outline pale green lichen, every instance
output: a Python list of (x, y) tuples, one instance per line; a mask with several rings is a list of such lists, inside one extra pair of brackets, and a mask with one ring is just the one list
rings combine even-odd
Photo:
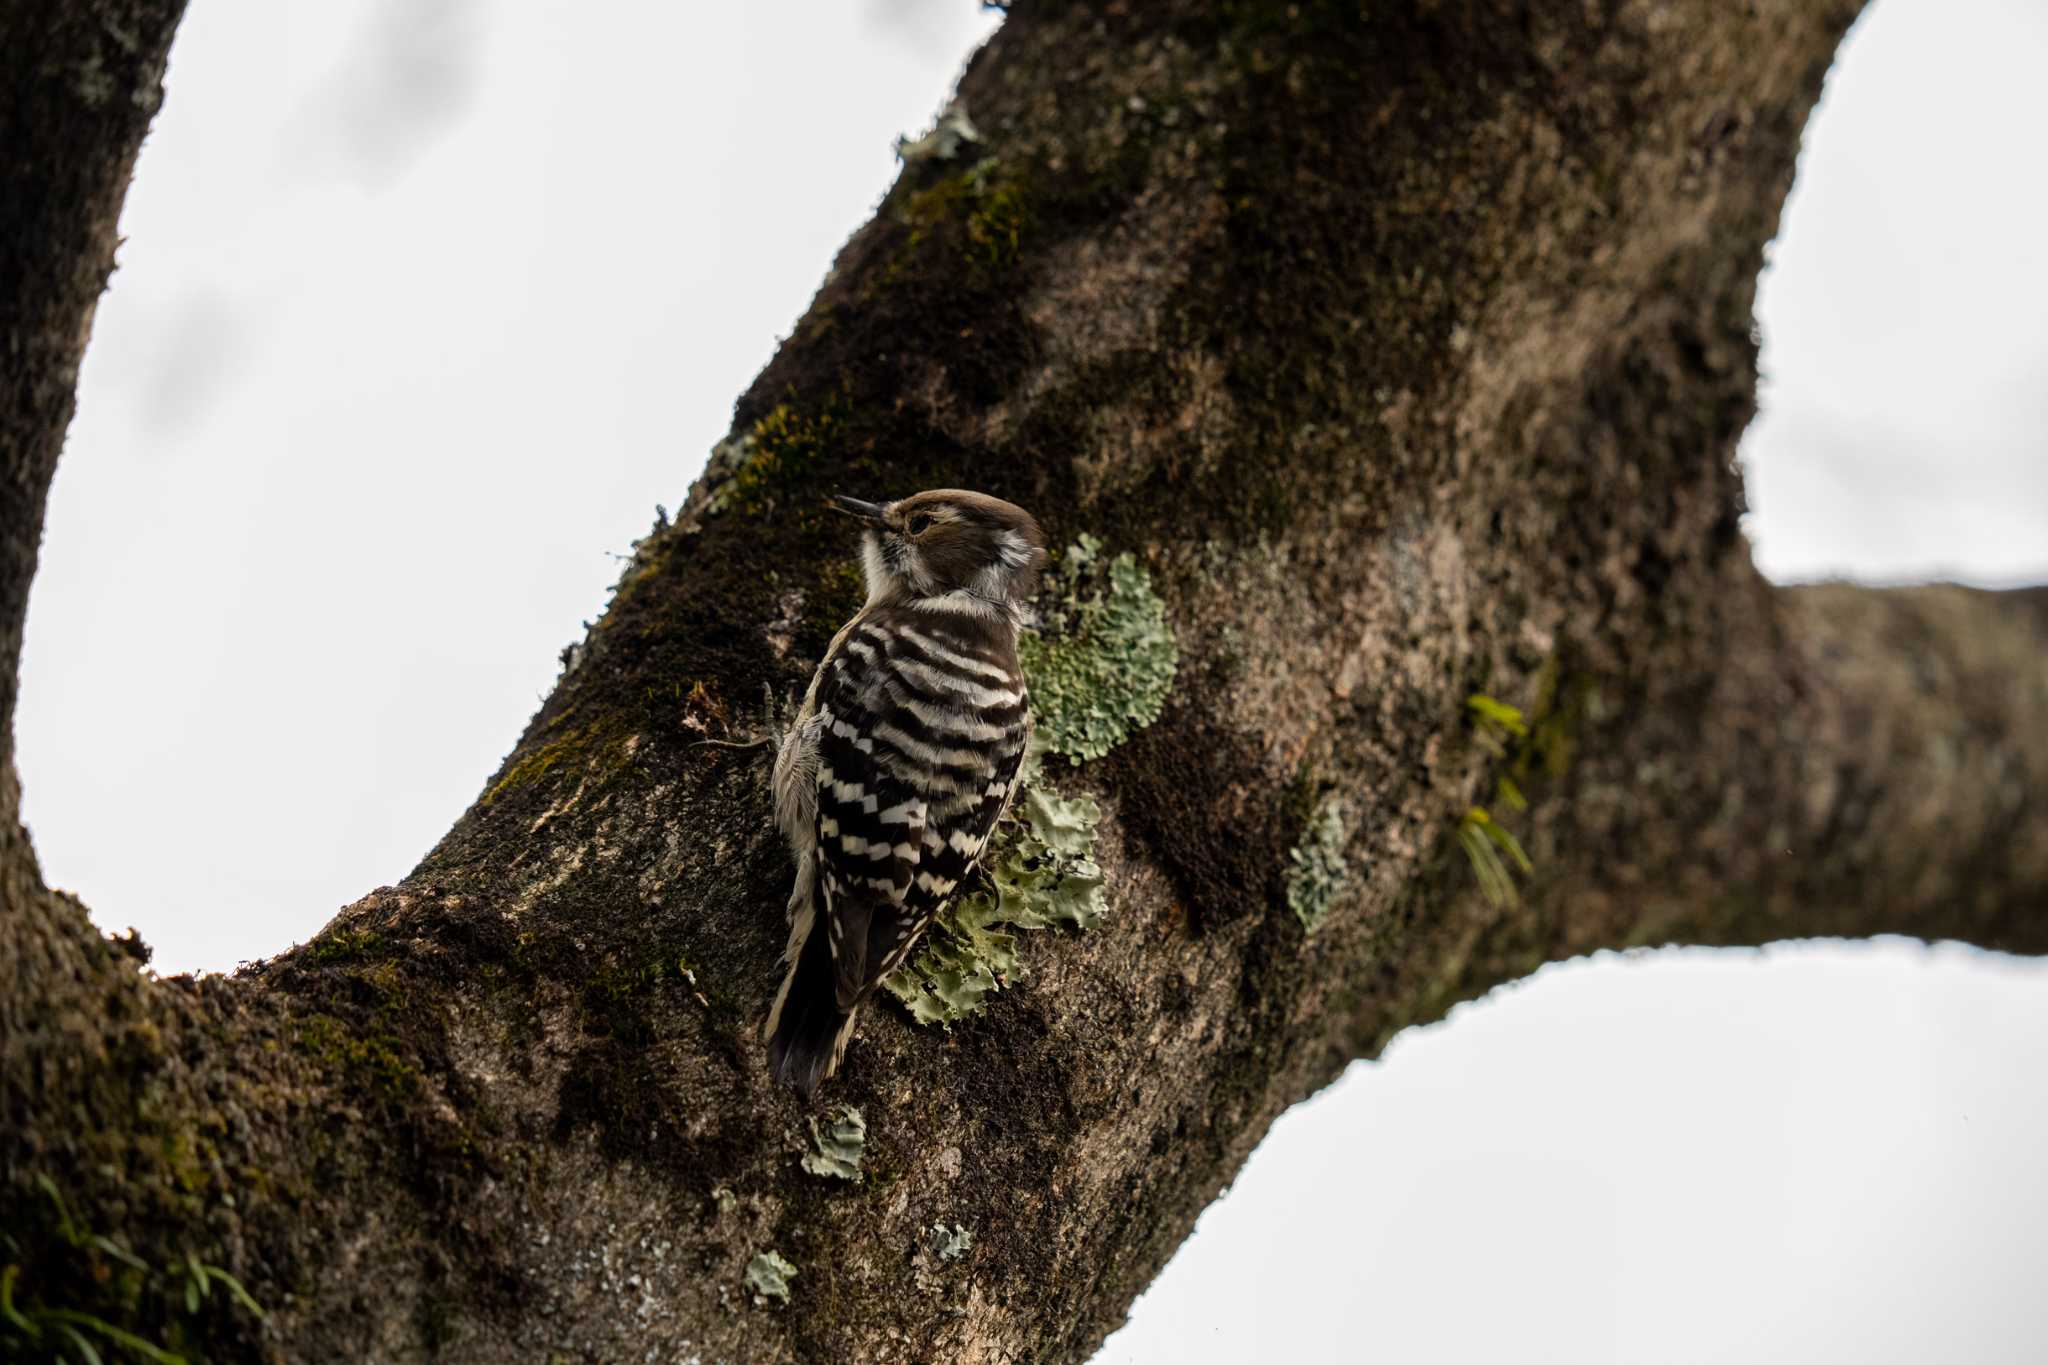
[(983, 138), (969, 118), (965, 106), (956, 100), (945, 109), (936, 121), (933, 129), (916, 139), (900, 136), (896, 139), (895, 148), (898, 158), (908, 164), (916, 164), (931, 160), (948, 160), (958, 155), (964, 148), (980, 144)]
[(1105, 561), (1099, 540), (1083, 534), (1047, 574), (1042, 629), (1019, 639), (1019, 656), (1029, 684), (1038, 731), (1047, 749), (1076, 763), (1101, 757), (1160, 716), (1178, 668), (1178, 650), (1162, 599), (1153, 591), (1149, 576), (1128, 551)]
[(745, 1283), (751, 1292), (755, 1306), (764, 1306), (773, 1301), (785, 1304), (790, 1300), (790, 1282), (798, 1273), (795, 1266), (771, 1249), (758, 1254), (750, 1261), (745, 1273)]
[(703, 478), (712, 490), (706, 505), (707, 510), (714, 513), (724, 511), (736, 484), (736, 477), (754, 458), (756, 439), (750, 431), (731, 435), (714, 445), (707, 459)]
[(831, 1110), (822, 1124), (815, 1116), (810, 1121), (810, 1132), (816, 1151), (804, 1154), (801, 1160), (802, 1169), (815, 1175), (858, 1182), (863, 1179), (860, 1166), (864, 1153), (866, 1134), (864, 1118), (859, 1108), (849, 1105), (840, 1105)]
[(931, 1249), (941, 1262), (951, 1262), (960, 1259), (971, 1249), (974, 1243), (973, 1233), (956, 1222), (949, 1227), (944, 1224), (935, 1224), (931, 1230)]
[(1286, 896), (1289, 905), (1309, 934), (1315, 931), (1343, 888), (1348, 871), (1345, 858), (1346, 830), (1342, 804), (1335, 797), (1324, 797), (1300, 842), (1290, 853), (1290, 864), (1286, 877)]
[(901, 1001), (918, 1023), (949, 1025), (978, 1011), (989, 994), (1023, 974), (1015, 931), (1065, 924), (1085, 931), (1099, 922), (1106, 910), (1103, 875), (1091, 858), (1101, 809), (1092, 798), (1065, 799), (1034, 780), (996, 836), (985, 871), (992, 890), (979, 890), (955, 900), (942, 914), (911, 963), (884, 979), (883, 985)]

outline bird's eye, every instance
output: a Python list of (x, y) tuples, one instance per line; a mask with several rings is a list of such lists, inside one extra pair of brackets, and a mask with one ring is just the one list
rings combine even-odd
[(914, 536), (922, 534), (931, 525), (931, 518), (923, 514), (918, 514), (910, 519), (907, 527), (909, 534)]

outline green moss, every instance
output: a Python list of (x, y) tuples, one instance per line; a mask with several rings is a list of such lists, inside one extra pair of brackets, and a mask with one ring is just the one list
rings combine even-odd
[(1022, 816), (1000, 827), (986, 867), (991, 888), (960, 897), (943, 912), (912, 961), (882, 982), (919, 1023), (949, 1025), (978, 1011), (989, 994), (1023, 974), (1015, 931), (1064, 924), (1083, 930), (1093, 927), (1107, 910), (1102, 873), (1091, 858), (1100, 809), (1092, 798), (1065, 799), (1033, 780), (1013, 813)]
[(535, 783), (556, 769), (578, 759), (593, 761), (606, 760), (619, 741), (620, 726), (616, 720), (600, 720), (571, 728), (561, 735), (535, 748), (509, 767), (485, 793), (479, 804), (487, 807), (508, 794)]
[(1047, 749), (1076, 763), (1101, 757), (1160, 716), (1178, 668), (1178, 648), (1161, 599), (1151, 588), (1150, 577), (1127, 551), (1105, 561), (1099, 541), (1085, 534), (1065, 552), (1047, 576), (1042, 630), (1020, 638), (1019, 654), (1031, 691), (1038, 733)]
[(1286, 881), (1286, 899), (1306, 931), (1313, 934), (1344, 887), (1347, 875), (1345, 821), (1341, 801), (1327, 795), (1317, 808), (1300, 843), (1291, 850)]
[(419, 1085), (418, 1071), (395, 1036), (376, 1031), (364, 1032), (329, 1014), (316, 1014), (307, 1019), (298, 1032), (299, 1043), (308, 1053), (338, 1069), (354, 1074), (384, 1097), (396, 1101), (410, 1098)]
[(343, 929), (323, 934), (310, 945), (308, 951), (313, 959), (324, 964), (338, 964), (368, 960), (382, 955), (389, 950), (376, 932)]
[(1020, 180), (1002, 172), (994, 159), (984, 159), (970, 168), (909, 196), (904, 206), (904, 219), (910, 229), (909, 244), (913, 256), (937, 243), (951, 244), (973, 271), (992, 272), (1013, 265), (1032, 219), (1031, 197)]
[(797, 1268), (771, 1248), (753, 1257), (746, 1269), (745, 1282), (756, 1306), (765, 1306), (771, 1301), (786, 1304), (790, 1296), (789, 1282), (797, 1275)]
[(775, 405), (744, 432), (715, 446), (707, 463), (705, 478), (714, 485), (708, 505), (710, 511), (752, 516), (773, 510), (792, 488), (802, 483), (825, 453), (833, 447), (842, 420), (841, 402), (837, 394), (818, 411), (806, 411), (787, 401)]

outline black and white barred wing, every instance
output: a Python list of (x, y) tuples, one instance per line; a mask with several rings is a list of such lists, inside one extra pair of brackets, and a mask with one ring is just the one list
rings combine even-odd
[(842, 1008), (907, 958), (921, 934), (968, 878), (1015, 788), (1031, 723), (1022, 683), (1011, 670), (935, 624), (873, 619), (862, 623), (827, 669), (818, 697), (821, 713), (830, 714), (821, 731), (818, 778), (818, 838), (828, 922), (839, 930), (833, 944)]
[(984, 771), (971, 798), (964, 803), (951, 792), (934, 792), (926, 803), (918, 859), (903, 900), (887, 923), (877, 919), (871, 931), (869, 969), (875, 981), (896, 970), (911, 956), (923, 932), (957, 894), (961, 893), (983, 855), (1021, 767), (1022, 747), (986, 755), (1000, 765), (993, 774)]
[(979, 791), (970, 802), (934, 810), (925, 829), (923, 857), (909, 899), (929, 917), (935, 916), (953, 896), (961, 891), (985, 853), (996, 826), (1014, 791), (1025, 752), (1021, 743), (1013, 749), (1000, 749), (992, 756), (997, 766), (983, 779)]
[(842, 673), (834, 671), (819, 694), (820, 728), (816, 777), (816, 852), (824, 931), (831, 951), (838, 1008), (850, 1010), (881, 974), (880, 959), (910, 927), (907, 901), (923, 854), (928, 804), (920, 793), (876, 758), (874, 737), (865, 731), (864, 715)]

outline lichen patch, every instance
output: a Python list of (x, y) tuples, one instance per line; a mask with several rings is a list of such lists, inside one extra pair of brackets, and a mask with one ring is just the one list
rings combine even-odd
[(957, 1222), (949, 1226), (942, 1223), (933, 1225), (930, 1231), (930, 1245), (933, 1252), (941, 1262), (951, 1262), (963, 1258), (974, 1244), (973, 1232)]
[(919, 1023), (949, 1025), (979, 1011), (988, 995), (1023, 974), (1015, 931), (1065, 925), (1084, 930), (1096, 926), (1106, 911), (1103, 874), (1092, 858), (1100, 807), (1091, 797), (1069, 799), (1034, 781), (1015, 811), (1016, 819), (1000, 828), (986, 872), (991, 888), (957, 899), (941, 916), (913, 961), (882, 982)]
[(1102, 757), (1160, 716), (1178, 669), (1179, 653), (1175, 636), (1149, 575), (1128, 551), (1105, 560), (1100, 541), (1084, 533), (1047, 574), (1042, 629), (1019, 639), (1019, 656), (1030, 687), (1038, 734), (1047, 750), (1077, 763)]
[(866, 1127), (862, 1110), (852, 1105), (840, 1105), (831, 1110), (822, 1123), (814, 1116), (810, 1121), (810, 1133), (815, 1150), (805, 1153), (801, 1159), (802, 1169), (814, 1175), (857, 1183), (864, 1179), (860, 1169), (866, 1146)]
[(771, 1248), (754, 1256), (745, 1270), (745, 1283), (756, 1306), (767, 1306), (771, 1301), (787, 1305), (790, 1295), (790, 1282), (798, 1273), (797, 1268)]
[(1333, 796), (1326, 796), (1319, 804), (1301, 840), (1290, 852), (1285, 884), (1287, 902), (1308, 933), (1314, 933), (1344, 888), (1348, 873), (1344, 851), (1347, 840), (1343, 803)]

